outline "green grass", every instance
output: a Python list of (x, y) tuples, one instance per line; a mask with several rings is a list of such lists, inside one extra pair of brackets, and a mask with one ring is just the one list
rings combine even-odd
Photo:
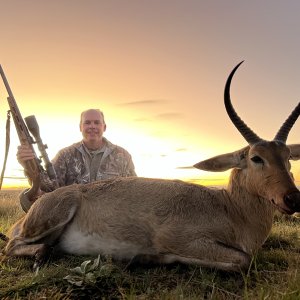
[[(288, 217), (277, 217), (274, 223), (272, 233), (259, 253), (253, 259), (250, 269), (244, 273), (230, 273), (194, 266), (177, 265), (147, 268), (148, 267), (137, 267), (133, 269), (127, 269), (125, 263), (114, 262), (108, 257), (83, 257), (67, 256), (54, 258), (36, 272), (32, 272), (32, 259), (10, 258), (0, 263), (0, 299), (122, 299), (163, 299), (167, 300), (180, 299), (300, 299), (300, 274), (299, 239), (300, 219)], [(23, 214), (18, 203), (18, 191), (0, 191), (0, 231), (6, 233), (11, 225)], [(2, 250), (6, 243), (0, 240), (0, 247)]]

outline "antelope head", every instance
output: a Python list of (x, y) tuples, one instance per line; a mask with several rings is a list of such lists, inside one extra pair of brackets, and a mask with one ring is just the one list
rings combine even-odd
[(279, 130), (272, 141), (267, 141), (261, 138), (252, 131), (243, 121), (238, 115), (232, 105), (230, 95), (230, 89), (231, 81), (235, 72), (242, 62), (233, 69), (228, 78), (225, 86), (224, 97), (224, 101), (227, 113), (232, 122), (247, 142), (248, 146), (232, 153), (225, 154), (206, 160), (194, 165), (197, 168), (210, 171), (224, 171), (235, 167), (231, 174), (231, 180), (238, 172), (246, 189), (249, 193), (266, 199), (270, 201), (282, 212), (288, 214), (292, 214), (300, 211), (300, 193), (295, 185), (292, 173), (290, 172), (291, 166), (289, 160), (292, 159), (296, 160), (300, 158), (300, 145), (286, 145), (286, 141), (289, 133), (300, 113), (300, 102), (295, 108)]

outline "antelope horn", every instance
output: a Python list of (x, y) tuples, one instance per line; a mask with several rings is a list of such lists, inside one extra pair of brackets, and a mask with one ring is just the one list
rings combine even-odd
[(235, 110), (232, 105), (230, 95), (230, 87), (233, 76), (237, 69), (237, 68), (244, 62), (242, 61), (233, 69), (228, 78), (225, 86), (224, 95), (224, 102), (226, 109), (228, 115), (235, 126), (239, 131), (241, 134), (250, 145), (254, 144), (260, 141), (262, 141), (262, 139), (255, 134), (243, 121), (237, 114)]
[(287, 138), (290, 131), (298, 117), (300, 113), (300, 102), (299, 102), (295, 109), (294, 109), (290, 115), (281, 127), (276, 135), (274, 139), (275, 140), (282, 141), (280, 142), (286, 143)]

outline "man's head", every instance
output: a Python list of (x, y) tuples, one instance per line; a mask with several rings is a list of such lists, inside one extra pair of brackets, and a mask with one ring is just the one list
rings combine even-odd
[(95, 149), (99, 148), (102, 144), (102, 138), (103, 134), (106, 129), (106, 126), (103, 113), (101, 110), (97, 109), (89, 109), (85, 111), (84, 110), (81, 114), (80, 123), (80, 130), (82, 133), (83, 137), (83, 141), (86, 146), (91, 149)]

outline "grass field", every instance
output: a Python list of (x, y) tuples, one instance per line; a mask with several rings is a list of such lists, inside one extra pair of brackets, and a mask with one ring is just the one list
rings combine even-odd
[[(300, 219), (279, 216), (275, 219), (272, 232), (264, 246), (254, 258), (250, 269), (244, 273), (230, 273), (194, 266), (174, 265), (166, 267), (137, 267), (133, 269), (127, 269), (125, 263), (114, 262), (108, 257), (83, 257), (67, 256), (54, 258), (46, 265), (36, 272), (32, 272), (32, 259), (10, 258), (1, 262), (0, 271), (0, 299), (79, 299), (83, 298), (92, 299), (252, 299), (300, 299), (300, 271), (299, 242)], [(23, 213), (18, 204), (18, 191), (0, 191), (0, 232), (7, 233), (9, 228)], [(5, 242), (0, 241), (1, 250), (5, 246)]]

